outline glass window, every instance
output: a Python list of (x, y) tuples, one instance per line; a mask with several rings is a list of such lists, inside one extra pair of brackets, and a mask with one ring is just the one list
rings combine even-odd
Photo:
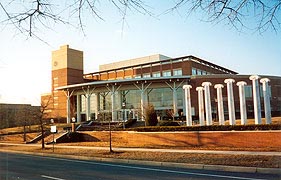
[(197, 75), (197, 71), (196, 68), (192, 68), (192, 75)]
[(245, 98), (252, 98), (252, 86), (248, 85), (246, 85), (245, 88)]
[(141, 75), (135, 75), (134, 78), (141, 78)]
[(197, 70), (197, 75), (202, 75), (202, 71), (198, 69)]
[(161, 72), (163, 73), (163, 77), (166, 77), (171, 76), (171, 71), (169, 70), (170, 71), (165, 71)]
[(153, 72), (152, 77), (160, 77), (160, 72)]
[(145, 73), (144, 75), (143, 73), (143, 78), (146, 78), (151, 77), (150, 73)]
[(176, 76), (181, 76), (182, 74), (182, 69), (174, 69), (173, 71), (173, 75)]
[(207, 72), (206, 71), (202, 71), (202, 75), (207, 75)]
[(156, 88), (151, 91), (149, 95), (149, 103), (153, 104), (155, 108), (166, 107), (172, 107), (173, 105), (173, 98), (172, 91), (168, 88)]
[(124, 97), (122, 98), (122, 102), (126, 102), (126, 107), (132, 109), (136, 108), (140, 108), (141, 94), (142, 93), (138, 90), (129, 90), (126, 92), (125, 99), (123, 99)]

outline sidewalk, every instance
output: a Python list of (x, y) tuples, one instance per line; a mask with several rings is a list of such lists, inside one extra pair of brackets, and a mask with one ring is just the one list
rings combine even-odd
[[(183, 153), (187, 153), (206, 154), (215, 154), (234, 155), (251, 155), (270, 156), (281, 156), (281, 152), (269, 152), (249, 151), (231, 151), (211, 150), (194, 150), (174, 149), (160, 149), (140, 148), (123, 148), (113, 147), (111, 148), (115, 151), (130, 151), (149, 152), (164, 152)], [(76, 149), (87, 149), (92, 150), (90, 149), (97, 150), (107, 150), (110, 148), (108, 147), (103, 147), (83, 146), (69, 146), (59, 145), (55, 145), (56, 148)], [(0, 141), (0, 145), (17, 146), (28, 146), (41, 147), (41, 144), (30, 144), (10, 143), (1, 143)], [(52, 145), (46, 145), (46, 147), (52, 147)]]

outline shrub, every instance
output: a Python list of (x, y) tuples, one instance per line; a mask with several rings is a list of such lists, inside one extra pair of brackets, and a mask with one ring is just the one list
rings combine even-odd
[(179, 123), (174, 121), (159, 121), (158, 124), (158, 126), (179, 126)]
[(130, 127), (134, 124), (136, 123), (137, 119), (129, 119), (129, 120), (125, 122), (125, 126), (126, 128)]
[(132, 128), (128, 130), (143, 132), (156, 132), (175, 131), (248, 131), (267, 130), (279, 130), (281, 129), (281, 125), (279, 124), (272, 124), (266, 125), (268, 124), (264, 124), (260, 125), (222, 125), (202, 126), (166, 126), (148, 127), (144, 127)]
[(158, 122), (157, 117), (157, 115), (153, 105), (152, 104), (148, 104), (147, 109), (146, 107), (145, 118), (146, 126), (156, 126)]

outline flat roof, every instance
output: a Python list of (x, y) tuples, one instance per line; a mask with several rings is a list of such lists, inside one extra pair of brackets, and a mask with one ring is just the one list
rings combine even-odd
[(204, 60), (194, 56), (190, 55), (189, 56), (185, 56), (174, 58), (173, 58), (162, 60), (146, 63), (139, 64), (130, 66), (119, 67), (114, 69), (110, 69), (102, 71), (99, 71), (91, 73), (84, 74), (84, 76), (105, 73), (112, 71), (116, 71), (129, 68), (135, 68), (140, 66), (144, 66), (151, 65), (159, 63), (167, 63), (177, 61), (191, 61), (207, 66), (224, 72), (234, 74), (238, 74), (238, 72), (236, 72), (218, 65), (215, 64)]

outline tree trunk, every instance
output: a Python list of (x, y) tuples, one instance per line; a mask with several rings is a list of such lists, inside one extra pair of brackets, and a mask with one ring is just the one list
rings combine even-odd
[(23, 141), (26, 142), (26, 123), (24, 123), (23, 132), (24, 132)]
[(41, 141), (42, 145), (42, 149), (45, 149), (44, 136), (44, 128), (42, 122), (40, 126), (41, 127), (41, 131), (42, 137)]

